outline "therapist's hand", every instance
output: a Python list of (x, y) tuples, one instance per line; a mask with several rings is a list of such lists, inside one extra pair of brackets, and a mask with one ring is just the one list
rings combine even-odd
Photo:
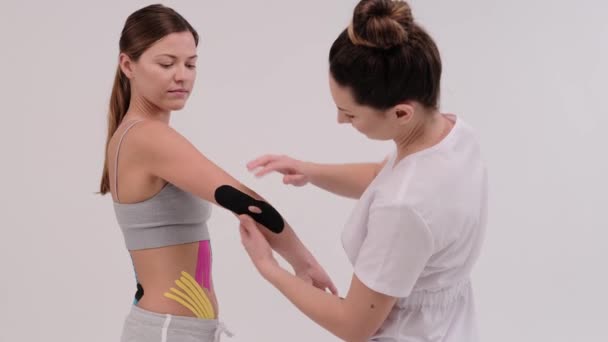
[(261, 177), (271, 172), (280, 172), (283, 176), (283, 183), (285, 184), (297, 186), (305, 186), (309, 181), (309, 177), (306, 173), (306, 163), (302, 161), (294, 159), (288, 156), (282, 155), (264, 155), (248, 163), (247, 167), (249, 171), (253, 171), (257, 177)]
[[(264, 278), (268, 279), (268, 276), (280, 266), (274, 256), (271, 247), (265, 238), (259, 230), (255, 222), (247, 215), (239, 215), (241, 241), (250, 258), (256, 267), (258, 271)], [(325, 271), (314, 259), (308, 266), (294, 270), (297, 276), (312, 285), (324, 291), (329, 290), (332, 294), (337, 295), (338, 291)]]
[(280, 267), (273, 254), (272, 248), (266, 239), (259, 230), (255, 222), (247, 215), (239, 215), (241, 241), (250, 258), (259, 272), (264, 277), (275, 268)]
[(294, 269), (296, 275), (308, 283), (324, 291), (329, 290), (333, 295), (338, 295), (337, 289), (323, 268), (315, 261), (314, 263), (307, 267), (302, 269)]

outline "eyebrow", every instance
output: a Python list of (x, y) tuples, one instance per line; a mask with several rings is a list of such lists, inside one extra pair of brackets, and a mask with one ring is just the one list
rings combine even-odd
[(349, 112), (347, 109), (342, 108), (338, 106), (337, 107), (338, 109), (342, 111)]
[[(159, 54), (161, 55), (157, 55), (156, 57), (160, 57), (164, 56), (169, 57), (175, 59), (179, 58), (178, 57), (170, 54)], [(190, 59), (197, 58), (198, 56), (199, 55), (194, 55), (187, 58)]]

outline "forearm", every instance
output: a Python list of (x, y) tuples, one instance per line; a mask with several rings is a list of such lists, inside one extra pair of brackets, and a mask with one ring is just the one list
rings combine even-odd
[(363, 163), (341, 164), (320, 164), (308, 162), (304, 162), (303, 166), (306, 174), (309, 175), (310, 182), (316, 186), (325, 190), (341, 196), (358, 199), (369, 185), (375, 177), (379, 169), (379, 163)]
[(339, 297), (323, 291), (310, 285), (278, 266), (274, 266), (261, 270), (262, 275), (288, 299), (303, 313), (315, 322), (327, 330), (341, 339), (347, 341), (357, 341), (357, 333), (353, 324), (349, 324), (349, 317), (344, 305), (344, 301)]
[(310, 266), (315, 262), (316, 262), (313, 256), (310, 252), (304, 245), (289, 224), (286, 221), (284, 229), (280, 234), (275, 234), (264, 229), (261, 230), (272, 248), (288, 262), (295, 270), (302, 269)]
[[(274, 233), (259, 223), (257, 225), (260, 231), (264, 236), (274, 250), (280, 255), (296, 270), (305, 268), (316, 262), (313, 256), (301, 241), (287, 221), (283, 216), (284, 228), (280, 233)], [(241, 190), (247, 193), (255, 199), (267, 202), (264, 198), (251, 189), (241, 184)]]

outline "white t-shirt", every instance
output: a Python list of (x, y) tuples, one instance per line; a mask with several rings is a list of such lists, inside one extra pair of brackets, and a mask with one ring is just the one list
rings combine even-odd
[(487, 207), (487, 175), (476, 138), (469, 126), (454, 115), (445, 115), (456, 123), (446, 137), (434, 146), (406, 157), (395, 164), (396, 150), (391, 154), (385, 166), (362, 195), (351, 215), (342, 234), (342, 243), (356, 275), (367, 286), (374, 291), (399, 298), (388, 317), (370, 341), (410, 341), (473, 342), (478, 341), (472, 291), (469, 277), (480, 250), (485, 228)]

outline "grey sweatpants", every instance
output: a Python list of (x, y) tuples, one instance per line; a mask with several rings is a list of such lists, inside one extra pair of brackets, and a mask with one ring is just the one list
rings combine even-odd
[(133, 305), (125, 321), (120, 342), (219, 342), (222, 332), (231, 337), (232, 335), (219, 320), (209, 320), (192, 317), (178, 316), (166, 314), (161, 314), (148, 311)]

